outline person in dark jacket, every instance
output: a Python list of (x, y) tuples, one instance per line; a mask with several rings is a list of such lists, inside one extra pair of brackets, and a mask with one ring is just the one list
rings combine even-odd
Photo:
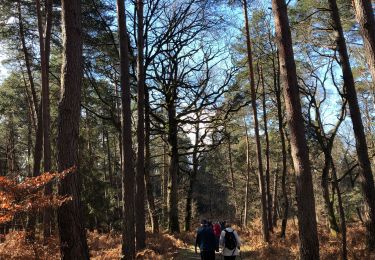
[(202, 220), (201, 223), (201, 227), (198, 229), (196, 238), (195, 249), (196, 254), (197, 252), (197, 247), (199, 246), (201, 258), (203, 260), (215, 260), (215, 251), (217, 247), (216, 240), (214, 233), (212, 229), (208, 224), (207, 220)]

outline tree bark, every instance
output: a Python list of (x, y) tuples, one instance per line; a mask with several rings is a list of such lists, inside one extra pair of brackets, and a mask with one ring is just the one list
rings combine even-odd
[(250, 171), (251, 173), (250, 164), (250, 143), (248, 133), (248, 129), (246, 121), (246, 118), (244, 118), (244, 122), (246, 138), (246, 171), (246, 177), (245, 194), (244, 213), (243, 223), (244, 227), (247, 227), (248, 219), (248, 209), (249, 193), (249, 189)]
[(297, 210), (300, 244), (300, 257), (302, 260), (307, 259), (319, 259), (319, 244), (318, 239), (314, 195), (308, 149), (306, 140), (304, 123), (300, 101), (295, 62), (294, 57), (292, 40), (285, 0), (272, 0), (272, 7), (275, 23), (276, 38), (279, 51), (280, 71), (281, 79), (284, 85), (284, 95), (286, 106), (287, 119), (290, 131), (290, 136), (292, 156), (296, 177), (296, 190)]
[[(231, 184), (233, 197), (235, 210), (235, 217), (237, 217), (238, 209), (236, 196), (235, 189), (236, 189), (234, 172), (233, 165), (232, 155), (231, 138), (231, 134), (229, 133), (227, 133), (228, 139), (228, 152), (229, 168), (229, 172), (231, 180)], [(225, 130), (226, 132), (226, 129)]]
[(274, 227), (277, 227), (278, 208), (278, 172), (278, 168), (275, 172), (274, 177), (274, 189), (273, 198), (272, 203), (273, 201), (272, 210), (272, 223)]
[(175, 232), (179, 233), (180, 229), (179, 227), (178, 208), (178, 179), (179, 165), (178, 142), (178, 130), (176, 118), (175, 97), (176, 93), (172, 90), (171, 96), (174, 96), (166, 100), (172, 100), (168, 105), (168, 121), (169, 125), (168, 130), (168, 138), (170, 159), (168, 173), (169, 173), (168, 180), (167, 202), (168, 204), (168, 228), (170, 232)]
[(122, 249), (122, 259), (135, 259), (135, 229), (134, 224), (135, 220), (134, 203), (134, 195), (135, 175), (133, 165), (132, 131), (131, 110), (131, 98), (130, 89), (129, 64), (128, 35), (126, 25), (126, 14), (124, 0), (117, 0), (117, 7), (118, 29), (120, 48), (120, 73), (121, 95), (122, 111), (121, 109), (122, 125), (121, 137), (122, 157), (122, 184), (123, 212)]
[(251, 104), (253, 112), (254, 126), (256, 145), (257, 153), (258, 173), (259, 185), (259, 189), (261, 196), (262, 218), (262, 230), (263, 240), (267, 243), (269, 240), (268, 210), (267, 203), (267, 193), (265, 187), (265, 182), (263, 174), (263, 170), (262, 155), (260, 139), (259, 130), (259, 125), (258, 121), (257, 112), (256, 93), (254, 76), (253, 61), (251, 43), (249, 27), (248, 20), (247, 5), (247, 1), (243, 0), (243, 6), (245, 22), (246, 43), (247, 49), (247, 57), (249, 73), (249, 77), (251, 93)]
[[(188, 191), (187, 190), (186, 206), (185, 225), (185, 231), (190, 231), (191, 229), (192, 210), (193, 198), (193, 193), (196, 180), (196, 178), (198, 170), (198, 163), (196, 158), (193, 158), (193, 168), (192, 173), (190, 177)], [(193, 155), (193, 157), (197, 157), (195, 156)]]
[[(41, 61), (42, 94), (42, 100), (41, 98), (42, 108), (43, 139), (43, 142), (44, 172), (50, 172), (51, 168), (51, 154), (50, 131), (50, 110), (49, 87), (49, 67), (50, 45), (51, 40), (52, 18), (52, 0), (45, 0), (45, 25), (43, 25), (43, 19), (42, 17), (40, 0), (36, 0), (39, 40), (39, 46)], [(51, 234), (51, 223), (52, 209), (45, 209), (44, 212), (43, 223), (44, 239), (48, 238)], [(45, 195), (50, 195), (52, 192), (52, 184), (47, 184), (44, 191)]]
[[(32, 73), (30, 61), (30, 57), (28, 49), (26, 45), (26, 42), (24, 29), (23, 22), (21, 5), (21, 1), (19, 0), (17, 3), (18, 11), (19, 33), (25, 62), (26, 70), (28, 77), (29, 82), (31, 91), (31, 95), (33, 103), (33, 112), (36, 114), (33, 114), (34, 120), (36, 122), (35, 117), (38, 118), (39, 108), (39, 104), (35, 87), (34, 80)], [(37, 129), (34, 130), (38, 131)]]
[[(185, 226), (185, 231), (190, 231), (191, 227), (193, 197), (194, 187), (195, 185), (198, 172), (199, 161), (198, 157), (199, 133), (200, 129), (199, 127), (199, 123), (198, 121), (195, 125), (195, 138), (192, 158), (193, 166), (189, 181), (189, 185), (187, 193), (186, 204)], [(199, 115), (198, 115), (196, 120), (199, 120)]]
[[(82, 44), (81, 13), (81, 6), (80, 1), (68, 0), (62, 0), (61, 5), (63, 48), (62, 59), (63, 61), (61, 73), (61, 95), (58, 109), (57, 154), (58, 171), (61, 172), (73, 166), (78, 166), (78, 148), (79, 132), (81, 89), (83, 73)], [(81, 180), (79, 170), (69, 175), (60, 182), (58, 186), (58, 193), (62, 196), (71, 196), (72, 200), (62, 205), (57, 211), (59, 232), (61, 247), (61, 259), (89, 259), (89, 253), (86, 238), (86, 233), (82, 214), (81, 195)]]
[(143, 0), (137, 0), (136, 4), (137, 22), (137, 48), (138, 52), (137, 59), (137, 109), (138, 113), (137, 128), (137, 156), (136, 193), (135, 202), (137, 206), (135, 209), (136, 223), (136, 248), (138, 252), (146, 247), (145, 219), (145, 170), (145, 162), (144, 153), (145, 139), (144, 116), (145, 94), (144, 90), (145, 86), (143, 48), (144, 48), (143, 29)]
[(368, 217), (366, 221), (366, 228), (367, 248), (372, 251), (375, 250), (375, 193), (374, 180), (370, 163), (367, 144), (357, 96), (354, 79), (351, 67), (347, 48), (338, 8), (337, 5), (336, 0), (329, 0), (329, 5), (331, 12), (331, 17), (333, 24), (333, 28), (336, 32), (336, 44), (340, 60), (346, 94), (355, 137), (357, 154), (360, 167), (360, 180), (365, 201), (365, 203), (368, 208)]
[(270, 232), (273, 232), (273, 223), (272, 208), (273, 204), (272, 199), (270, 179), (270, 147), (267, 122), (267, 116), (266, 97), (266, 93), (263, 73), (262, 66), (259, 67), (259, 71), (262, 87), (262, 92), (263, 118), (264, 130), (266, 145), (265, 150), (266, 162), (265, 177), (266, 187), (267, 203), (267, 207), (268, 225)]
[[(19, 28), (20, 36), (25, 62), (28, 77), (32, 95), (33, 102), (37, 120), (36, 131), (35, 143), (34, 148), (34, 154), (33, 177), (40, 176), (40, 167), (42, 158), (43, 146), (43, 138), (42, 115), (42, 110), (41, 106), (42, 104), (38, 102), (38, 100), (31, 68), (30, 57), (28, 49), (26, 45), (25, 33), (24, 31), (22, 14), (21, 1), (18, 1), (17, 5), (18, 9)], [(34, 215), (30, 214), (28, 219), (26, 227), (27, 232), (26, 237), (27, 240), (35, 240), (35, 224), (36, 220)]]
[(275, 64), (273, 64), (274, 70), (274, 86), (276, 97), (277, 111), (278, 123), (278, 127), (281, 145), (282, 159), (282, 173), (281, 180), (282, 200), (283, 200), (282, 204), (283, 208), (282, 217), (281, 233), (280, 234), (281, 238), (285, 238), (287, 222), (288, 218), (289, 204), (287, 191), (286, 187), (287, 177), (287, 152), (285, 140), (285, 136), (283, 122), (283, 114), (281, 96), (280, 73), (279, 55), (277, 51), (277, 63), (278, 67), (276, 71)]
[(321, 183), (322, 188), (323, 192), (323, 198), (329, 225), (330, 232), (335, 236), (336, 236), (339, 231), (338, 225), (337, 223), (333, 205), (333, 201), (331, 201), (329, 191), (329, 173), (331, 166), (331, 157), (328, 153), (325, 157), (324, 167), (322, 172)]
[(163, 165), (162, 174), (163, 172), (162, 179), (162, 183), (161, 181), (162, 189), (162, 202), (163, 222), (165, 227), (167, 227), (168, 219), (168, 175), (169, 177), (168, 169), (169, 167), (168, 166), (169, 164), (167, 160), (167, 149), (166, 144), (163, 140)]
[(338, 183), (336, 168), (333, 162), (332, 158), (331, 157), (331, 163), (333, 179), (333, 185), (337, 193), (338, 200), (339, 214), (340, 218), (341, 234), (342, 248), (341, 252), (342, 256), (342, 259), (345, 260), (347, 259), (347, 238), (345, 214), (343, 205), (342, 201), (341, 192), (339, 186), (339, 181)]
[[(232, 159), (232, 155), (231, 140), (231, 136), (229, 132), (228, 135), (228, 151), (229, 167), (229, 171), (231, 179), (231, 185), (233, 190), (235, 190), (235, 183), (234, 172)], [(236, 208), (237, 210), (237, 207)]]
[(145, 175), (146, 191), (148, 203), (148, 207), (151, 223), (153, 233), (159, 232), (159, 221), (155, 205), (155, 201), (153, 192), (153, 188), (150, 177), (151, 158), (150, 141), (151, 128), (150, 113), (149, 94), (146, 84), (145, 86)]
[(375, 90), (375, 22), (372, 4), (370, 0), (352, 0), (355, 11), (356, 18), (360, 26), (360, 30), (363, 38), (365, 54), (366, 54), (366, 59), (372, 77), (373, 85), (373, 90)]

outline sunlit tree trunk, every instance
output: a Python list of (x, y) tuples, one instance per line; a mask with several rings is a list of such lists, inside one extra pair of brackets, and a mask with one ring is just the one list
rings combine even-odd
[(287, 178), (287, 151), (286, 146), (284, 129), (283, 120), (283, 113), (281, 96), (280, 73), (279, 55), (277, 51), (277, 67), (276, 69), (275, 59), (273, 59), (274, 81), (274, 87), (276, 98), (277, 111), (278, 125), (279, 135), (281, 144), (282, 162), (281, 188), (282, 192), (282, 221), (280, 237), (285, 238), (287, 222), (288, 218), (289, 204), (287, 190), (286, 186)]
[(244, 122), (246, 138), (246, 176), (245, 195), (244, 211), (243, 226), (246, 227), (247, 227), (248, 219), (248, 214), (249, 192), (249, 184), (251, 168), (250, 159), (250, 143), (249, 139), (247, 123), (246, 122), (246, 118), (244, 118)]
[(251, 45), (247, 7), (247, 1), (243, 0), (243, 6), (245, 22), (246, 45), (247, 47), (247, 60), (249, 72), (249, 77), (251, 93), (251, 104), (253, 112), (254, 127), (257, 155), (258, 169), (259, 189), (261, 196), (262, 223), (262, 230), (263, 240), (268, 243), (269, 240), (268, 210), (267, 203), (267, 195), (265, 182), (263, 173), (262, 152), (260, 140), (259, 129), (259, 125), (258, 121), (257, 112), (256, 93), (254, 76), (253, 61)]
[(272, 0), (272, 7), (275, 23), (276, 38), (279, 52), (280, 72), (281, 80), (283, 83), (287, 118), (290, 131), (290, 139), (293, 163), (296, 176), (296, 190), (297, 210), (300, 244), (300, 257), (302, 260), (309, 259), (319, 259), (319, 244), (318, 239), (314, 195), (308, 149), (305, 134), (304, 119), (303, 121), (297, 78), (296, 67), (294, 57), (292, 40), (285, 0)]
[(372, 6), (372, 2), (369, 0), (352, 0), (355, 11), (356, 18), (360, 26), (360, 30), (363, 38), (365, 54), (366, 54), (366, 59), (372, 77), (373, 85), (373, 89), (375, 92), (375, 22), (373, 10)]
[[(51, 154), (50, 131), (50, 115), (49, 82), (49, 67), (50, 45), (51, 40), (52, 18), (52, 0), (44, 0), (45, 18), (43, 19), (40, 0), (36, 0), (37, 17), (38, 23), (39, 42), (41, 62), (42, 92), (42, 97), (41, 101), (42, 105), (42, 113), (43, 135), (43, 146), (44, 168), (44, 172), (51, 172)], [(51, 234), (51, 218), (53, 213), (51, 209), (46, 209), (44, 212), (43, 223), (44, 239), (48, 238)], [(45, 194), (49, 196), (52, 192), (52, 184), (47, 184), (45, 188)], [(44, 19), (45, 23), (43, 26), (43, 21)]]
[(267, 206), (268, 226), (270, 231), (273, 232), (273, 228), (272, 203), (271, 185), (270, 182), (270, 145), (269, 141), (267, 116), (266, 97), (266, 93), (263, 73), (262, 66), (259, 67), (259, 71), (262, 87), (262, 96), (263, 114), (263, 118), (264, 130), (266, 145), (265, 151), (266, 161), (265, 178), (266, 184)]
[[(18, 9), (18, 18), (20, 38), (28, 77), (32, 95), (34, 106), (34, 110), (36, 114), (37, 123), (36, 126), (36, 134), (35, 139), (34, 152), (33, 177), (39, 176), (43, 150), (43, 137), (42, 114), (42, 104), (38, 102), (38, 100), (33, 77), (32, 73), (30, 56), (29, 51), (26, 45), (26, 40), (23, 22), (22, 10), (21, 1), (18, 1), (17, 5)], [(28, 240), (34, 240), (35, 236), (35, 224), (36, 220), (34, 215), (29, 215), (28, 220), (26, 227), (27, 231), (26, 238)]]
[(371, 251), (375, 249), (375, 193), (374, 180), (370, 163), (366, 139), (357, 96), (354, 79), (351, 67), (347, 48), (339, 12), (337, 5), (336, 0), (329, 0), (329, 5), (331, 12), (331, 17), (334, 29), (336, 33), (336, 43), (340, 61), (346, 93), (346, 97), (349, 105), (349, 109), (353, 127), (356, 143), (357, 154), (360, 167), (360, 180), (365, 201), (365, 203), (368, 209), (368, 216), (366, 220), (366, 226), (367, 248)]

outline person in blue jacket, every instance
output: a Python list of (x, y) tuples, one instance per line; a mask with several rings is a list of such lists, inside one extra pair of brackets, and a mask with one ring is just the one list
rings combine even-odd
[(215, 250), (219, 248), (217, 248), (216, 238), (213, 231), (212, 227), (209, 226), (207, 221), (202, 219), (201, 223), (201, 227), (198, 229), (196, 238), (195, 249), (195, 253), (197, 253), (197, 247), (199, 247), (200, 251), (200, 255), (202, 260), (215, 260)]

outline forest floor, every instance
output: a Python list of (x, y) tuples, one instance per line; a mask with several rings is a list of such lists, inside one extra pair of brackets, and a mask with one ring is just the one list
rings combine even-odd
[[(271, 260), (298, 259), (298, 228), (294, 222), (289, 220), (286, 239), (280, 239), (278, 235), (280, 231), (278, 228), (271, 235), (271, 240), (269, 244), (262, 242), (261, 228), (260, 221), (255, 221), (247, 230), (236, 228), (242, 240), (241, 253), (242, 259), (269, 259)], [(179, 260), (200, 259), (198, 254), (194, 253), (194, 246), (195, 232), (183, 232), (175, 236), (165, 233), (155, 234), (147, 233), (147, 248), (137, 254), (137, 259), (175, 259)], [(56, 236), (52, 237), (44, 246), (40, 237), (32, 244), (24, 242), (24, 232), (18, 231), (14, 231), (1, 238), (0, 249), (0, 260), (15, 259), (25, 260), (32, 259), (59, 259), (59, 248)], [(121, 248), (121, 235), (118, 233), (112, 233), (106, 234), (95, 232), (88, 232), (88, 243), (90, 250), (91, 259), (97, 260), (108, 259), (118, 259)], [(366, 252), (364, 243), (365, 231), (360, 222), (348, 225), (348, 254), (349, 259), (375, 259), (375, 254), (370, 255)], [(330, 235), (325, 227), (319, 226), (319, 234), (321, 259), (340, 259), (340, 236), (335, 237)], [(219, 253), (217, 259), (222, 259)]]

